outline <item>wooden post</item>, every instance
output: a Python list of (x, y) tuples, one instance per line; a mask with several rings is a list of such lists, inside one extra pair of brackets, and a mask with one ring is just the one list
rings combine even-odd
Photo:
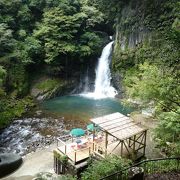
[[(93, 152), (94, 150), (94, 143), (95, 133), (95, 129), (93, 129)], [(94, 127), (94, 124), (93, 125)]]
[(58, 172), (57, 170), (58, 174), (57, 172), (58, 176), (61, 172), (61, 163), (58, 159), (57, 161), (58, 165)]
[(94, 145), (94, 151), (97, 151), (97, 145), (98, 144)]
[(67, 148), (65, 144), (65, 156), (66, 154)]
[(144, 133), (144, 142), (143, 155), (144, 157), (145, 154), (146, 142), (147, 130), (145, 130)]
[(75, 164), (76, 162), (76, 155), (77, 155), (75, 150)]
[(134, 161), (136, 158), (135, 150), (136, 146), (135, 142), (136, 144), (135, 140), (136, 142), (136, 135), (134, 135), (133, 140), (133, 145), (132, 143), (133, 147), (132, 158)]
[(124, 141), (124, 146), (126, 149), (128, 153), (129, 155), (130, 153), (130, 152), (128, 148), (129, 146), (128, 147)]
[(123, 154), (123, 141), (121, 141), (121, 158)]
[(131, 136), (129, 139), (128, 146), (131, 147), (131, 144), (130, 146), (131, 142)]
[(135, 153), (135, 147), (136, 135), (134, 135), (133, 142), (133, 153)]
[(57, 172), (57, 159), (54, 154), (54, 170), (56, 174)]
[(107, 155), (107, 151), (108, 139), (108, 134), (106, 130), (105, 133), (105, 157)]

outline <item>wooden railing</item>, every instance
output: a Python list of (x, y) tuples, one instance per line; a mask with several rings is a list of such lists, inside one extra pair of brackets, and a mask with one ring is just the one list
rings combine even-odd
[(174, 171), (180, 172), (180, 157), (175, 157), (173, 158), (162, 158), (146, 160), (142, 161), (124, 169), (120, 171), (102, 178), (100, 179), (103, 180), (107, 180), (111, 179), (116, 180), (128, 180), (129, 178), (129, 172), (131, 168), (135, 167), (139, 167), (143, 168), (144, 176), (146, 176), (150, 174), (159, 173), (169, 172)]
[(63, 135), (65, 136), (58, 137), (57, 140), (57, 145), (58, 147), (58, 142), (62, 142), (61, 143), (63, 142), (64, 143), (68, 140), (72, 139), (71, 135)]
[[(88, 152), (89, 158), (92, 152), (91, 150), (92, 148), (91, 147), (87, 147), (78, 149), (75, 149), (71, 152), (75, 154), (74, 155), (73, 157), (75, 158), (72, 158), (68, 157), (67, 150), (67, 143), (62, 140), (62, 138), (57, 138), (57, 146), (63, 147), (63, 148), (59, 149), (61, 148), (58, 148), (59, 151), (65, 155), (67, 155), (68, 159), (69, 159), (75, 163), (77, 162), (78, 153), (80, 156), (80, 152), (81, 154), (82, 152), (87, 150), (88, 148)], [(64, 147), (64, 150), (63, 149)]]
[(58, 147), (60, 142), (62, 145), (63, 147), (64, 145), (64, 151), (60, 150), (66, 155), (67, 150), (67, 146), (65, 142), (59, 138), (57, 138), (57, 145)]
[(88, 149), (88, 154), (90, 158), (91, 152), (91, 147), (86, 147), (88, 148), (77, 149), (79, 150), (74, 150), (74, 161), (76, 164), (77, 160), (78, 153), (81, 154), (79, 153)]
[(97, 144), (99, 143), (94, 143), (94, 153), (103, 158), (104, 158), (108, 155), (113, 153), (111, 152), (106, 149), (102, 147), (104, 146)]

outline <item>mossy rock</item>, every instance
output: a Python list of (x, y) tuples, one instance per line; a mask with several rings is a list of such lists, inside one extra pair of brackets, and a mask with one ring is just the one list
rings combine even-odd
[(66, 82), (59, 79), (54, 79), (43, 77), (38, 80), (37, 81), (33, 86), (31, 90), (31, 95), (37, 99), (38, 100), (42, 100), (49, 99), (56, 96), (62, 91), (63, 91), (63, 90), (67, 83)]

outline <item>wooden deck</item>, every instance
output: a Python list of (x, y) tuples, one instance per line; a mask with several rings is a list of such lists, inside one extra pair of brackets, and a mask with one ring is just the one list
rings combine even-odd
[(93, 145), (94, 144), (90, 145), (85, 148), (78, 149), (76, 150), (70, 147), (70, 145), (66, 145), (69, 147), (67, 147), (67, 151), (65, 154), (64, 150), (64, 146), (60, 146), (57, 148), (60, 153), (64, 155), (67, 155), (70, 160), (76, 164), (90, 157), (91, 152), (92, 154)]
[[(105, 156), (105, 151), (107, 151), (107, 155), (109, 154), (113, 154), (119, 156), (121, 155), (121, 148), (117, 145), (119, 145), (119, 141), (116, 140), (111, 136), (108, 137), (108, 141), (109, 143), (107, 147), (107, 150), (105, 150), (105, 138), (104, 135), (102, 141), (96, 142), (92, 143), (94, 142), (87, 143), (87, 146), (83, 148), (73, 148), (72, 145), (73, 147), (75, 143), (69, 142), (71, 143), (65, 145), (59, 146), (58, 146), (57, 150), (60, 154), (65, 155), (69, 156), (67, 157), (73, 162), (71, 163), (77, 164), (88, 159), (91, 155), (95, 153), (98, 154), (103, 157)], [(128, 155), (128, 151), (125, 149), (123, 149), (123, 157), (127, 157)], [(132, 149), (130, 149), (128, 150), (132, 152)], [(102, 151), (102, 153), (99, 152)]]
[(70, 142), (65, 144), (63, 144), (57, 147), (58, 152), (64, 155), (67, 155), (70, 160), (76, 164), (85, 160), (89, 158), (94, 151), (95, 144), (101, 145), (104, 144), (103, 140), (102, 138), (101, 142), (93, 142), (87, 141), (86, 145), (83, 147), (78, 148), (77, 146), (78, 144)]
[(146, 139), (146, 135), (147, 129), (136, 123), (130, 118), (123, 115), (119, 113), (114, 113), (112, 114), (97, 118), (91, 120), (94, 124), (99, 126), (101, 128), (101, 132), (93, 132), (93, 134), (89, 135), (79, 138), (80, 143), (78, 143), (78, 138), (74, 143), (73, 140), (66, 142), (59, 138), (58, 141), (59, 141), (57, 149), (60, 154), (66, 155), (71, 162), (75, 165), (84, 161), (84, 162), (92, 155), (96, 154), (102, 157), (106, 157), (108, 154), (112, 154), (123, 157), (131, 157), (134, 159), (136, 159), (138, 152), (141, 156), (145, 155)]

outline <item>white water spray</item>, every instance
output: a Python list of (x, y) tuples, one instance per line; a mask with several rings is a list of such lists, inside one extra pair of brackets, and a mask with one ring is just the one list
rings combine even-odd
[(110, 97), (116, 97), (114, 96), (118, 93), (117, 92), (114, 87), (111, 86), (111, 79), (110, 64), (110, 57), (112, 50), (113, 41), (109, 43), (108, 43), (104, 48), (102, 52), (101, 56), (99, 59), (98, 65), (96, 71), (95, 88), (94, 92), (93, 93), (81, 94), (84, 96), (92, 98), (99, 99)]

